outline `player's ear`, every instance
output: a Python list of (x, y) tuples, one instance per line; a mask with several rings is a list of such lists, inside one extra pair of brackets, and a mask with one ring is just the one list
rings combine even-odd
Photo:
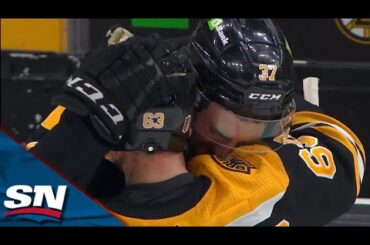
[(108, 152), (105, 156), (105, 160), (106, 159), (110, 161), (115, 163), (119, 161), (120, 155), (121, 155), (119, 151), (112, 151)]

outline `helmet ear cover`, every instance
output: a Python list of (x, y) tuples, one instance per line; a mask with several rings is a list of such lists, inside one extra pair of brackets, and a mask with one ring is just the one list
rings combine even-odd
[(137, 121), (130, 125), (129, 136), (124, 147), (125, 147), (125, 151), (144, 151), (148, 153), (154, 153), (158, 151), (163, 151), (182, 152), (186, 143), (187, 134), (190, 128), (191, 118), (190, 111), (184, 109), (179, 106), (174, 104), (173, 106), (154, 107), (147, 110), (139, 115)]
[(140, 113), (136, 120), (130, 123), (127, 138), (123, 148), (124, 151), (144, 151), (148, 153), (154, 153), (160, 151), (183, 152), (186, 145), (186, 141), (189, 135), (188, 133), (191, 127), (192, 113), (196, 95), (196, 90), (195, 81), (182, 84), (182, 87), (177, 89), (177, 92), (173, 94), (169, 98), (163, 99), (161, 103)]

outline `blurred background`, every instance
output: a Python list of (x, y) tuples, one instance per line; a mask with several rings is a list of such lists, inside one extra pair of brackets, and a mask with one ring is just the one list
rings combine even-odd
[[(115, 24), (120, 24), (137, 36), (146, 36), (154, 32), (164, 37), (175, 37), (187, 35), (191, 35), (199, 19), (141, 19), (134, 18), (130, 19), (1, 19), (1, 125), (21, 141), (28, 141), (32, 139), (32, 134), (46, 115), (51, 111), (50, 98), (58, 92), (71, 73), (80, 65), (80, 61), (84, 54), (92, 49), (105, 44), (105, 35), (108, 29)], [(361, 139), (364, 145), (368, 157), (370, 152), (370, 49), (370, 18), (364, 18), (348, 19), (274, 19), (280, 26), (286, 35), (295, 59), (298, 81), (310, 76), (320, 78), (319, 93), (320, 106), (328, 113), (348, 125)], [(370, 171), (368, 167), (365, 175), (360, 196), (370, 198)], [(302, 92), (302, 82), (297, 82), (297, 91)], [(370, 221), (370, 215), (365, 218)]]

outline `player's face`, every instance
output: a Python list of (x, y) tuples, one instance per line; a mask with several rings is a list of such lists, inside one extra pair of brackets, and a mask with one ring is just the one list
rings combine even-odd
[(198, 154), (204, 153), (224, 155), (232, 151), (232, 149), (242, 145), (246, 142), (252, 142), (260, 139), (265, 129), (265, 124), (260, 121), (245, 120), (245, 119), (237, 116), (232, 112), (214, 102), (210, 102), (206, 108), (196, 114), (193, 124), (193, 129), (192, 140)]

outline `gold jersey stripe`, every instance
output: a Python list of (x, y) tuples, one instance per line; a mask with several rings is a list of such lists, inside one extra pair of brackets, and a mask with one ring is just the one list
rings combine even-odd
[(60, 105), (56, 107), (49, 115), (41, 124), (45, 129), (50, 130), (56, 126), (59, 123), (61, 116), (65, 110), (66, 108)]

